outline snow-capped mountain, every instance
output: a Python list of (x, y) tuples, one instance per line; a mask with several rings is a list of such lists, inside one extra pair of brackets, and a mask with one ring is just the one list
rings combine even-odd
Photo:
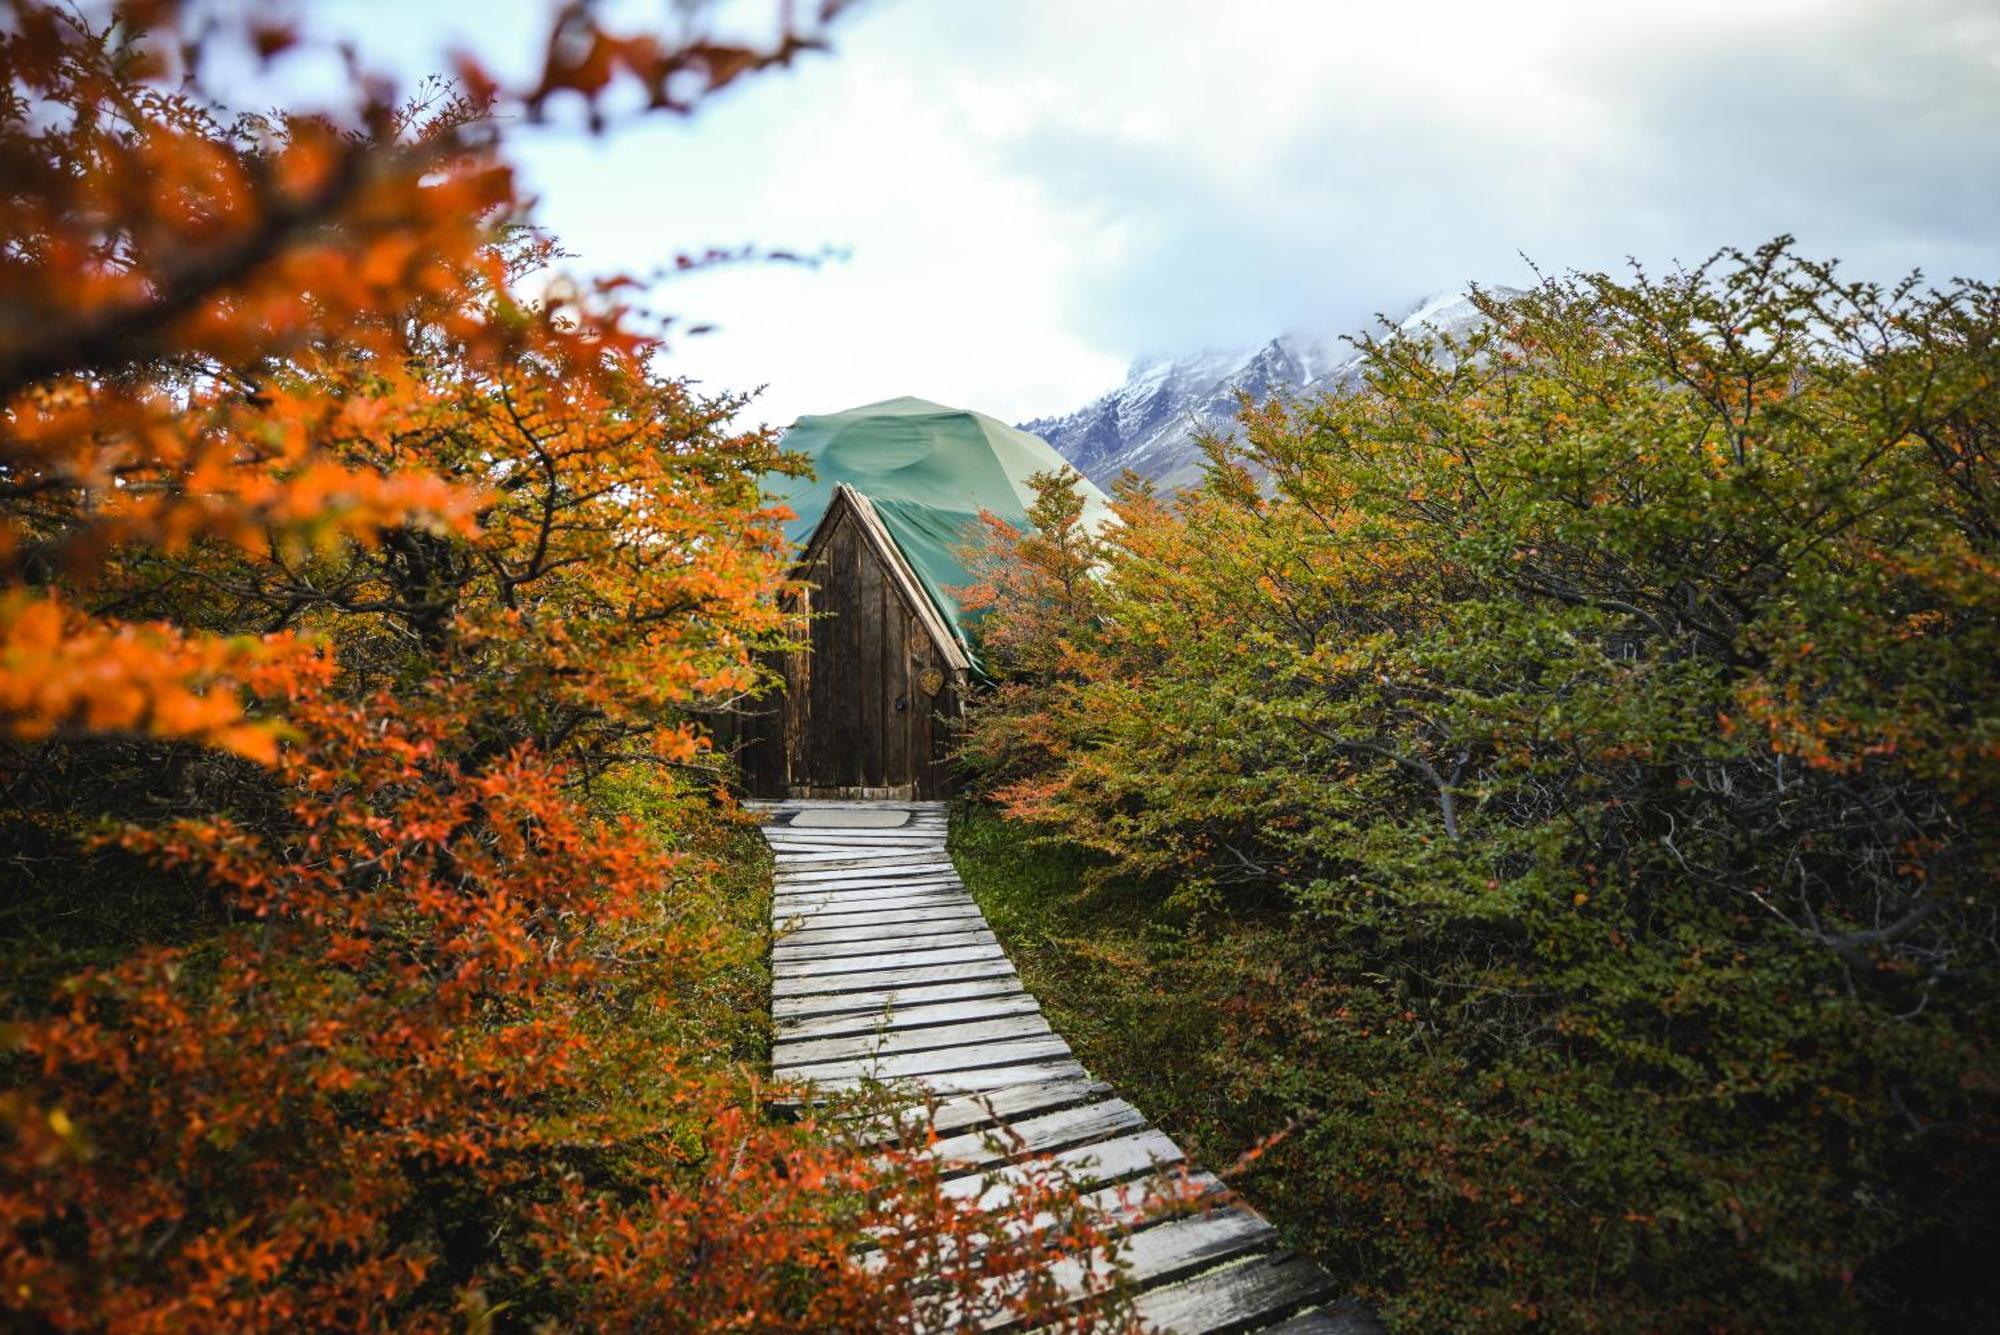
[[(1358, 377), (1360, 360), (1353, 347), (1340, 339), (1285, 334), (1253, 348), (1205, 352), (1181, 358), (1142, 357), (1134, 361), (1124, 384), (1072, 413), (1022, 422), (1020, 428), (1043, 438), (1091, 480), (1105, 486), (1129, 469), (1171, 490), (1197, 481), (1203, 459), (1194, 439), (1201, 430), (1232, 431), (1241, 392), (1261, 401), (1345, 387)], [(1427, 328), (1456, 338), (1470, 331), (1483, 318), (1463, 293), (1444, 293), (1417, 304), (1398, 324), (1413, 333)], [(1512, 289), (1492, 288), (1494, 295), (1513, 296)]]

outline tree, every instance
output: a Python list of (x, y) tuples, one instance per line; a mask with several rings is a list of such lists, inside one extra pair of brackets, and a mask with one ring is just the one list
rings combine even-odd
[(1366, 386), (1303, 407), (1245, 405), (1241, 442), (1213, 440), (1206, 485), (1106, 535), (1103, 579), (1087, 619), (1047, 624), (994, 609), (1082, 672), (1004, 692), (979, 729), (1039, 740), (993, 770), (994, 794), (1012, 814), (1098, 852), (1108, 873), (1150, 879), (1181, 903), (1248, 906), (1279, 893), (1294, 921), (1283, 986), (1240, 1008), (1243, 1033), (1215, 1048), (1261, 1064), (1254, 1083), (1313, 1128), (1274, 1153), (1287, 1181), (1313, 1180), (1320, 1241), (1422, 1325), (1542, 1318), (1584, 1326), (1618, 1311), (1647, 1326), (1977, 1322), (1993, 1301), (1968, 1259), (1994, 1237), (1991, 1089), (2000, 638), (1991, 445), (2000, 410), (2000, 294), (1987, 284), (1853, 283), (1780, 243), (1667, 277), (1555, 279), (1514, 300), (1477, 298), (1489, 324), (1456, 344), (1399, 336), (1366, 343)]
[(818, 45), (820, 29), (791, 26), (767, 49), (611, 32), (582, 4), (556, 11), (539, 80), (508, 89), (471, 62), (405, 101), (359, 75), (345, 112), (257, 117), (218, 112), (202, 80), (218, 45), (278, 60), (298, 36), (250, 17), (218, 22), (170, 3), (122, 4), (101, 22), (38, 0), (12, 0), (0, 30), (0, 285), (0, 753), (9, 877), (0, 1113), (0, 1309), (25, 1328), (200, 1329), (528, 1324), (820, 1330), (902, 1322), (938, 1309), (1045, 1311), (1054, 1297), (1037, 1264), (1049, 1227), (1096, 1236), (1058, 1180), (1030, 1180), (996, 1213), (945, 1194), (923, 1143), (871, 1139), (869, 1122), (773, 1121), (753, 1069), (761, 934), (754, 876), (693, 716), (760, 687), (757, 652), (779, 643), (787, 550), (756, 478), (784, 464), (769, 434), (729, 426), (739, 400), (705, 398), (654, 368), (658, 337), (623, 304), (624, 281), (523, 283), (559, 258), (518, 198), (496, 127), (575, 98), (598, 125), (616, 104), (684, 114), (711, 91)]

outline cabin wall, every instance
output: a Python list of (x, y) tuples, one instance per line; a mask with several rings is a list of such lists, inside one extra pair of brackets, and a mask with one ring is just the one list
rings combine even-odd
[(945, 662), (850, 510), (829, 513), (830, 528), (815, 537), (812, 563), (798, 573), (807, 583), (799, 610), (810, 613), (800, 650), (785, 655), (780, 666), (785, 685), (781, 696), (762, 702), (762, 712), (733, 719), (726, 740), (737, 750), (747, 792), (758, 797), (866, 797), (928, 800), (948, 796), (952, 788), (949, 755), (953, 730), (963, 711), (964, 675)]

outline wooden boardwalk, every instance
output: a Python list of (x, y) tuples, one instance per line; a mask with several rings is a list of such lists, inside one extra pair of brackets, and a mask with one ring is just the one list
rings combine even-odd
[[(945, 849), (946, 814), (942, 803), (793, 802), (767, 803), (766, 837), (775, 852), (773, 995), (775, 1076), (838, 1091), (872, 1080), (909, 1083), (939, 1098), (937, 1152), (967, 1197), (1030, 1159), (1061, 1164), (1112, 1211), (1187, 1164), (1180, 1148), (1107, 1085), (1092, 1078), (1046, 1021), (961, 882)], [(1184, 1332), (1268, 1330), (1317, 1335), (1358, 1335), (1381, 1327), (1339, 1296), (1338, 1285), (1316, 1264), (1283, 1250), (1272, 1226), (1210, 1176), (1196, 1173), (1192, 1181), (1213, 1196), (1210, 1209), (1138, 1226), (1121, 1252), (1140, 1321), (1149, 1329)], [(1052, 1272), (1081, 1299), (1087, 1277), (1077, 1260), (1051, 1254)]]

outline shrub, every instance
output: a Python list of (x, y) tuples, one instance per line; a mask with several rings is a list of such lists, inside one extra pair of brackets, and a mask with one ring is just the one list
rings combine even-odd
[(1157, 885), (1163, 910), (1220, 911), (1282, 893), (1294, 926), (1217, 1047), (1252, 1070), (1303, 1129), (1282, 1155), (1314, 1184), (1320, 1234), (1407, 1323), (1686, 1328), (1981, 1325), (1996, 1313), (1990, 1280), (1974, 1259), (1994, 1246), (1995, 779), (2000, 777), (1999, 293), (1987, 285), (1853, 284), (1780, 242), (1668, 278), (1573, 276), (1507, 301), (1478, 298), (1489, 324), (1463, 340), (1367, 340), (1365, 386), (1303, 407), (1245, 405), (1242, 442), (1212, 441), (1205, 484), (1170, 502), (1124, 487), (1121, 525), (1096, 537), (1096, 583), (1073, 617), (1049, 617), (1060, 568), (1004, 534), (981, 564), (1015, 571), (979, 592), (994, 639), (1034, 644), (976, 720), (966, 756), (1009, 815), (1097, 854), (1103, 872)]
[(793, 31), (769, 51), (606, 31), (584, 5), (560, 7), (538, 84), (502, 89), (475, 66), (403, 104), (358, 74), (348, 115), (221, 118), (201, 78), (214, 46), (266, 59), (297, 39), (251, 13), (132, 4), (99, 27), (65, 6), (17, 0), (0, 36), (0, 736), (8, 939), (0, 955), (0, 1310), (10, 1328), (147, 1330), (531, 1328), (822, 1330), (911, 1323), (949, 1301), (1034, 1315), (1051, 1299), (1040, 1265), (1046, 1225), (1094, 1240), (1055, 1181), (993, 1212), (952, 1204), (926, 1155), (867, 1140), (866, 1123), (774, 1120), (752, 1065), (762, 901), (694, 716), (758, 687), (757, 651), (778, 644), (786, 549), (756, 479), (782, 462), (768, 433), (730, 430), (734, 399), (706, 400), (651, 366), (657, 341), (606, 285), (551, 282), (531, 301), (522, 280), (558, 255), (529, 225), (494, 130), (560, 96), (687, 111), (690, 97), (792, 56), (810, 37)]

